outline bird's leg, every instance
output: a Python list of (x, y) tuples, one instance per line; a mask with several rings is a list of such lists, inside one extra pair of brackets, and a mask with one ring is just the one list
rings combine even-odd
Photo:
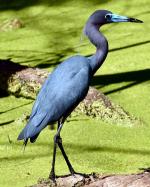
[(90, 177), (89, 176), (89, 175), (82, 173), (76, 172), (73, 168), (64, 150), (62, 143), (62, 139), (59, 134), (58, 139), (58, 145), (66, 162), (68, 167), (71, 174), (72, 175), (76, 175), (74, 174), (80, 175), (86, 178)]
[(54, 139), (54, 144), (53, 155), (52, 166), (51, 171), (49, 177), (51, 180), (55, 181), (55, 163), (56, 151), (57, 145)]
[[(62, 137), (61, 139), (60, 134), (59, 132), (58, 139), (57, 143), (59, 147), (66, 162), (68, 167), (71, 174), (72, 175), (76, 175), (74, 174), (80, 175), (86, 178), (89, 178), (89, 175), (87, 174), (82, 173), (78, 172), (75, 171), (70, 162), (67, 155), (66, 155), (62, 142)], [(60, 124), (62, 123), (58, 122), (59, 125), (58, 126), (62, 125)]]
[(54, 137), (54, 144), (53, 155), (52, 166), (51, 171), (49, 177), (51, 180), (55, 181), (55, 176), (56, 178), (55, 173), (55, 165), (56, 151), (59, 138), (61, 129), (63, 125), (63, 124), (58, 123), (58, 127), (56, 135)]
[(64, 118), (62, 122), (58, 121), (58, 131), (56, 135), (57, 137), (57, 143), (59, 147), (66, 162), (70, 172), (72, 175), (76, 173), (75, 172), (66, 154), (62, 144), (62, 138), (60, 136), (60, 132), (62, 128), (63, 124), (63, 123), (65, 120)]
[(75, 172), (66, 154), (63, 147), (62, 143), (62, 139), (59, 135), (58, 140), (58, 145), (66, 162), (68, 167), (71, 174), (74, 175), (75, 173)]
[(54, 149), (53, 154), (52, 167), (49, 177), (49, 178), (55, 182), (55, 177), (56, 179), (55, 172), (55, 163), (56, 153), (57, 143), (59, 147), (66, 162), (70, 172), (72, 175), (77, 174), (81, 175), (85, 177), (87, 177), (87, 175), (85, 174), (75, 172), (75, 171), (72, 166), (66, 154), (62, 144), (62, 138), (60, 136), (60, 132), (62, 128), (63, 124), (62, 122), (61, 124), (59, 120), (58, 123), (58, 129), (56, 135), (54, 137)]

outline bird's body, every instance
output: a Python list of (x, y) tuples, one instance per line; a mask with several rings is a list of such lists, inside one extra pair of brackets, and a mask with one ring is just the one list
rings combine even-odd
[(89, 59), (82, 56), (73, 56), (62, 63), (49, 75), (42, 87), (38, 95), (34, 104), (30, 118), (27, 125), (22, 132), (19, 137), (19, 139), (23, 139), (28, 140), (26, 139), (30, 138), (32, 143), (33, 142), (42, 129), (46, 127), (48, 123), (54, 122), (60, 120), (60, 118), (63, 122), (72, 111), (86, 95), (88, 91), (92, 73), (92, 71), (89, 62), (88, 64)]
[(30, 118), (27, 124), (18, 137), (18, 141), (24, 139), (25, 145), (30, 137), (31, 142), (35, 141), (39, 134), (49, 123), (53, 122), (58, 121), (58, 127), (57, 132), (54, 138), (54, 150), (53, 155), (52, 168), (50, 174), (51, 179), (55, 180), (55, 161), (56, 149), (57, 145), (58, 145), (72, 175), (76, 173), (73, 168), (64, 150), (61, 139), (60, 134), (64, 121), (77, 105), (83, 100), (86, 95), (88, 91), (91, 79), (96, 71), (97, 71), (104, 61), (107, 55), (108, 51), (108, 44), (107, 40), (99, 30), (101, 26), (108, 23), (119, 22), (136, 22), (141, 23), (142, 21), (133, 18), (129, 18), (125, 16), (121, 16), (114, 14), (109, 11), (105, 10), (97, 10), (90, 16), (84, 28), (84, 32), (91, 42), (96, 48), (96, 53), (92, 57), (88, 58), (81, 56), (74, 56), (66, 60), (57, 67), (48, 77), (42, 87), (38, 95), (34, 104)]

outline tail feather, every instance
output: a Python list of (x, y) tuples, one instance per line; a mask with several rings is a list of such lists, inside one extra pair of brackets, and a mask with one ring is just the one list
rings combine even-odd
[(29, 138), (30, 138), (30, 142), (32, 143), (35, 142), (42, 129), (45, 128), (46, 124), (47, 126), (48, 119), (46, 118), (47, 116), (43, 114), (44, 115), (39, 115), (38, 117), (36, 116), (31, 118), (27, 124), (24, 128), (19, 135), (17, 139), (20, 140), (24, 140), (24, 145), (26, 146), (27, 143)]
[(25, 136), (25, 128), (24, 128), (19, 135), (17, 139), (18, 140), (23, 140), (23, 138), (25, 142), (27, 138)]
[(23, 153), (25, 150), (26, 146), (28, 142), (28, 139), (25, 139), (23, 145)]
[(23, 144), (24, 146), (25, 148), (28, 142), (28, 139), (25, 139)]
[(22, 130), (17, 139), (18, 140), (24, 140), (24, 146), (26, 146), (29, 138), (30, 138), (30, 142), (32, 143), (35, 142), (35, 141), (38, 136), (40, 132), (38, 127), (36, 127), (30, 124), (27, 124), (23, 130)]
[(36, 140), (39, 134), (40, 133), (36, 134), (36, 135), (31, 137), (30, 140), (31, 143), (34, 143)]

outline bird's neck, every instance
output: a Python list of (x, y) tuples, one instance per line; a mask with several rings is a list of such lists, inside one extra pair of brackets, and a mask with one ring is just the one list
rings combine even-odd
[(85, 29), (85, 33), (88, 37), (92, 44), (95, 45), (96, 49), (96, 53), (88, 59), (90, 59), (90, 62), (89, 62), (92, 69), (93, 75), (96, 72), (103, 63), (107, 55), (108, 51), (108, 44), (107, 40), (104, 36), (99, 30), (99, 26), (94, 25), (90, 23), (87, 23)]

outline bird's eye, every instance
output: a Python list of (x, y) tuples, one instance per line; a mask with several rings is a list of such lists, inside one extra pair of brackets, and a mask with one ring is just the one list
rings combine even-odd
[(105, 17), (107, 20), (111, 20), (112, 16), (111, 14), (106, 14)]

